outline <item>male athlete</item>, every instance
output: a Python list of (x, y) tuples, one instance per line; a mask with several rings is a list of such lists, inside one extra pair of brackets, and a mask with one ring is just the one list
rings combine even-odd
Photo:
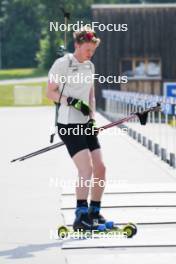
[[(100, 39), (96, 37), (96, 33), (89, 28), (84, 28), (81, 30), (73, 33), (75, 49), (73, 54), (67, 54), (63, 57), (56, 60), (49, 71), (49, 79), (47, 93), (47, 97), (55, 102), (60, 104), (58, 116), (58, 134), (66, 146), (69, 154), (78, 170), (78, 181), (76, 187), (76, 197), (77, 201), (75, 213), (75, 220), (73, 224), (73, 230), (92, 230), (97, 229), (97, 226), (103, 226), (107, 223), (103, 216), (100, 214), (102, 194), (103, 194), (104, 188), (100, 182), (105, 181), (105, 166), (102, 158), (102, 154), (95, 127), (95, 100), (93, 76), (95, 71), (94, 68), (94, 64), (90, 61), (100, 43)], [(74, 128), (80, 128), (79, 136), (74, 134)], [(87, 182), (92, 179), (93, 184), (89, 189)], [(60, 77), (57, 82), (50, 78), (54, 76)], [(89, 190), (90, 192), (90, 203), (88, 206), (88, 200)], [(75, 77), (80, 77), (79, 82)], [(83, 129), (84, 133), (81, 133), (81, 128)], [(85, 133), (88, 132), (93, 131), (90, 133)], [(91, 130), (86, 130), (88, 128)]]

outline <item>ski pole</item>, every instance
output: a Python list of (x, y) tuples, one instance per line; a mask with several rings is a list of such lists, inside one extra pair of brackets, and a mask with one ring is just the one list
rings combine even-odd
[(16, 160), (22, 161), (24, 160), (35, 156), (49, 151), (53, 149), (57, 148), (63, 145), (64, 145), (64, 141), (63, 143), (62, 141), (58, 143), (44, 148), (39, 150), (26, 155), (20, 157), (16, 159), (11, 160), (11, 162), (13, 162), (18, 161)]
[[(57, 124), (58, 117), (58, 113), (59, 111), (61, 98), (64, 91), (66, 82), (64, 82), (59, 98), (58, 103), (55, 104), (55, 119), (54, 128), (50, 136), (50, 143), (53, 143), (56, 132)], [(69, 18), (70, 20), (70, 13), (65, 11), (64, 8), (61, 8), (62, 11), (64, 16), (64, 22), (67, 28), (67, 24)], [(67, 48), (67, 30), (65, 30), (64, 35), (64, 49), (66, 52)], [(63, 56), (65, 55), (63, 54), (62, 54)]]
[[(100, 132), (106, 129), (119, 125), (132, 119), (136, 117), (138, 117), (140, 121), (141, 125), (145, 125), (147, 121), (147, 116), (149, 112), (158, 111), (162, 110), (161, 109), (160, 105), (161, 104), (157, 103), (157, 106), (149, 108), (142, 112), (137, 112), (131, 113), (131, 115), (127, 117), (121, 119), (108, 124), (100, 127), (98, 128), (97, 129), (98, 133), (100, 130)], [(49, 146), (39, 150), (26, 155), (20, 157), (15, 159), (11, 160), (11, 162), (14, 162), (18, 160), (21, 161), (49, 151), (53, 149), (55, 149), (59, 147), (64, 145), (64, 142), (59, 142), (59, 143)]]
[(141, 125), (145, 125), (147, 121), (148, 113), (151, 112), (159, 111), (161, 110), (161, 106), (160, 103), (157, 103), (157, 105), (153, 107), (149, 108), (144, 111), (140, 112), (136, 112), (132, 113), (127, 117), (121, 119), (113, 122), (104, 126), (99, 128), (98, 130), (101, 129), (105, 129), (110, 128), (114, 126), (119, 125), (125, 122), (127, 122), (132, 119), (136, 117), (138, 117), (141, 124)]

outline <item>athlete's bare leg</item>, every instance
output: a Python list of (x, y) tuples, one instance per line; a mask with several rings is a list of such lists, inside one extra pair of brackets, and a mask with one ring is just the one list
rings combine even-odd
[(87, 200), (89, 192), (89, 190), (90, 182), (93, 170), (92, 166), (91, 155), (89, 150), (88, 149), (84, 149), (75, 154), (72, 158), (78, 170), (78, 177), (76, 189), (76, 196), (77, 200)]
[(101, 201), (102, 196), (104, 191), (105, 183), (105, 170), (106, 170), (102, 157), (101, 149), (97, 149), (93, 151), (92, 150), (91, 154), (93, 169), (93, 175), (91, 193), (91, 200), (96, 201)]

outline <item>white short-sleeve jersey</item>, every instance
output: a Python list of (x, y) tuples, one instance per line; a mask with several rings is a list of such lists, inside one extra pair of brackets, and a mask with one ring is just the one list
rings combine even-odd
[[(95, 72), (94, 65), (91, 61), (86, 61), (81, 63), (75, 58), (73, 54), (70, 53), (61, 58), (57, 59), (52, 66), (49, 72), (48, 76), (49, 80), (58, 84), (59, 90), (61, 92), (65, 81), (64, 91), (63, 89), (63, 95), (72, 97), (83, 100), (89, 105), (89, 98), (90, 90), (95, 82), (93, 77)], [(66, 124), (85, 123), (88, 121), (88, 117), (83, 115), (82, 113), (71, 106), (61, 104), (58, 115), (58, 123)]]

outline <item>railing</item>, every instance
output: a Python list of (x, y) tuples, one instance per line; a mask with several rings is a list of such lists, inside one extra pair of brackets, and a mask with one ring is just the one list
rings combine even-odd
[(140, 111), (152, 106), (155, 106), (157, 102), (160, 102), (162, 110), (159, 112), (155, 112), (149, 113), (147, 126), (141, 126), (138, 119), (135, 119), (125, 124), (128, 128), (128, 134), (159, 157), (164, 161), (174, 168), (176, 168), (176, 99), (171, 97), (167, 97), (130, 92), (126, 92), (110, 90), (103, 90), (102, 92), (103, 97), (105, 100), (105, 114), (112, 118), (116, 119), (130, 115), (133, 112)]

